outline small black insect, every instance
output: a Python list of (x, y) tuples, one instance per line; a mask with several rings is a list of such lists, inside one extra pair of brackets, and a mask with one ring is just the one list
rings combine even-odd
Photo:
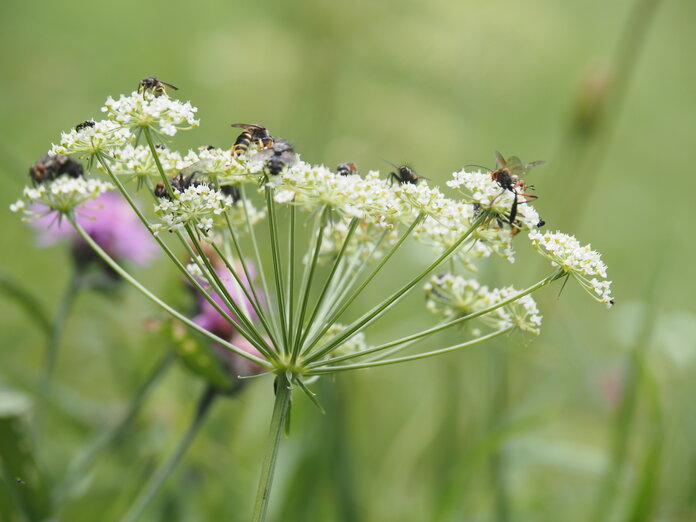
[[(195, 178), (195, 176), (201, 173), (198, 169), (200, 162), (197, 162), (184, 169), (170, 179), (171, 188), (179, 192), (183, 192), (190, 187), (205, 185), (205, 182), (199, 179)], [(171, 198), (164, 183), (160, 182), (155, 186), (154, 193), (156, 197), (171, 199)]]
[(390, 172), (388, 176), (391, 183), (395, 181), (401, 184), (409, 183), (410, 184), (417, 184), (422, 179), (427, 179), (422, 176), (418, 175), (414, 169), (407, 165), (402, 165), (398, 166), (386, 160), (385, 160), (397, 170), (394, 172)]
[(34, 183), (40, 184), (45, 182), (54, 180), (62, 175), (66, 174), (74, 178), (82, 177), (84, 171), (82, 165), (69, 156), (57, 154), (53, 156), (46, 154), (36, 163), (30, 167), (29, 174)]
[(216, 147), (212, 145), (205, 145), (198, 147), (198, 150), (201, 151), (208, 151), (215, 150)]
[(298, 157), (290, 143), (283, 139), (279, 139), (274, 141), (271, 147), (258, 152), (255, 157), (265, 161), (265, 168), (266, 172), (274, 176), (279, 174), (286, 167), (291, 167), (297, 163)]
[(232, 198), (234, 203), (241, 200), (241, 195), (239, 189), (236, 185), (224, 185), (220, 187), (220, 191), (224, 194)]
[(356, 165), (352, 162), (345, 162), (337, 165), (337, 174), (344, 176), (354, 175), (358, 174), (358, 170)]
[(169, 87), (175, 90), (178, 90), (178, 88), (171, 84), (166, 82), (161, 81), (154, 76), (150, 76), (145, 78), (139, 83), (138, 92), (141, 93), (147, 91), (149, 91), (158, 96), (166, 94), (166, 87)]
[(91, 120), (87, 120), (83, 122), (82, 122), (75, 126), (75, 130), (79, 132), (80, 131), (87, 128), (93, 127), (96, 125), (95, 121)]
[(252, 142), (256, 142), (260, 150), (267, 149), (273, 145), (274, 140), (266, 128), (260, 125), (256, 124), (235, 123), (230, 126), (245, 129), (237, 138), (231, 149), (232, 156), (236, 156), (245, 153)]

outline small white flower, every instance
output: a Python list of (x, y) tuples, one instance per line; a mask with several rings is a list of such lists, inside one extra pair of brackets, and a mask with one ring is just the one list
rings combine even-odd
[[(335, 357), (360, 353), (368, 349), (366, 342), (365, 334), (363, 332), (359, 332), (348, 339), (342, 344), (330, 352), (327, 356), (330, 357)], [(322, 339), (327, 342), (345, 331), (346, 325), (335, 323), (328, 330)]]
[(140, 93), (135, 91), (128, 96), (121, 95), (118, 101), (109, 96), (101, 110), (106, 113), (107, 117), (121, 127), (136, 133), (145, 128), (149, 128), (159, 134), (174, 136), (178, 130), (184, 130), (194, 128), (199, 125), (199, 120), (194, 119), (197, 108), (191, 106), (190, 102), (182, 102), (165, 95), (158, 96), (148, 91)]
[[(512, 287), (490, 290), (473, 279), (468, 279), (450, 274), (446, 274), (438, 276), (433, 276), (424, 287), (426, 295), (426, 308), (430, 311), (439, 315), (446, 319), (466, 316), (486, 309), (496, 304), (515, 296), (519, 292)], [(525, 332), (538, 335), (540, 331), (541, 319), (536, 303), (531, 297), (527, 295), (481, 316), (479, 320), (495, 329), (502, 329), (513, 327)]]
[(61, 214), (65, 214), (87, 201), (96, 199), (103, 193), (114, 188), (110, 183), (95, 179), (86, 179), (82, 177), (74, 178), (64, 175), (49, 183), (45, 183), (37, 187), (25, 187), (22, 198), (9, 207), (14, 212), (23, 213), (26, 220), (33, 220), (55, 211)]
[[(607, 281), (607, 267), (602, 261), (599, 253), (591, 249), (590, 245), (581, 245), (575, 237), (559, 232), (549, 232), (542, 234), (536, 231), (530, 231), (529, 236), (535, 249), (543, 256), (550, 260), (553, 266), (558, 267), (578, 281), (584, 289), (598, 301), (609, 306), (614, 305), (610, 290), (611, 281)], [(604, 280), (599, 280), (596, 276), (600, 277)]]
[(172, 199), (164, 198), (155, 207), (155, 212), (161, 219), (166, 230), (172, 231), (179, 230), (189, 224), (206, 236), (221, 214), (230, 210), (233, 204), (232, 198), (204, 184), (189, 186), (182, 192), (174, 189)]
[[(140, 179), (152, 176), (159, 178), (160, 174), (149, 147), (144, 145), (133, 146), (129, 144), (121, 148), (112, 150), (110, 154), (109, 167), (115, 175), (130, 177)], [(164, 171), (168, 176), (172, 176), (195, 163), (199, 160), (195, 152), (190, 151), (184, 156), (167, 148), (158, 148), (157, 152)]]
[(58, 145), (53, 144), (49, 153), (52, 155), (61, 154), (69, 155), (74, 154), (82, 154), (92, 156), (98, 154), (109, 154), (112, 149), (125, 145), (133, 137), (127, 129), (123, 129), (120, 125), (114, 122), (106, 120), (96, 121), (94, 126), (87, 126), (78, 131), (73, 129), (66, 133), (61, 133), (61, 138)]

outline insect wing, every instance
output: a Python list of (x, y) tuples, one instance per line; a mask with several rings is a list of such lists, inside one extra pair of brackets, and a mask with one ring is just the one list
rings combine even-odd
[(237, 123), (231, 124), (232, 127), (243, 128), (241, 129), (250, 130), (263, 130), (266, 128), (262, 126), (255, 124)]
[(496, 165), (496, 170), (503, 168), (507, 166), (507, 163), (502, 155), (499, 151), (495, 151)]

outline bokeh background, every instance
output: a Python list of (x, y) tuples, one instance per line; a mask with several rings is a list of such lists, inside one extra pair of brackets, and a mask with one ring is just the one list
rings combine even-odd
[[(30, 290), (52, 316), (71, 271), (67, 245), (38, 250), (33, 232), (7, 210), (27, 181), (26, 170), (65, 129), (98, 114), (105, 97), (133, 90), (141, 78), (153, 74), (180, 87), (179, 95), (199, 106), (202, 128), (177, 137), (177, 147), (232, 143), (231, 121), (256, 121), (293, 142), (306, 160), (332, 165), (351, 159), (363, 169), (384, 167), (381, 158), (409, 162), (422, 174), (440, 183), (466, 163), (493, 164), (493, 150), (548, 162), (531, 174), (540, 197), (537, 206), (549, 227), (571, 233), (603, 253), (618, 303), (609, 312), (572, 285), (550, 287), (537, 296), (546, 322), (541, 336), (526, 344), (518, 337), (426, 362), (342, 375), (314, 386), (327, 412), (323, 416), (301, 396), (294, 402), (292, 435), (283, 444), (269, 518), (290, 521), (477, 521), (696, 520), (696, 412), (692, 406), (696, 390), (696, 285), (694, 228), (696, 184), (691, 157), (696, 136), (695, 2), (684, 0), (551, 0), (326, 2), (118, 1), (25, 2), (6, 0), (0, 4), (0, 177), (1, 268), (0, 321), (0, 389), (34, 397), (46, 341), (39, 327), (10, 294), (18, 284)], [(127, 287), (115, 298), (90, 291), (79, 296), (63, 337), (50, 406), (41, 420), (45, 434), (28, 447), (47, 482), (58, 483), (75, 455), (122, 414), (129, 398), (168, 346), (147, 330), (147, 320), (160, 313)], [(189, 452), (146, 512), (144, 520), (246, 520), (251, 508), (272, 404), (269, 379), (253, 381), (237, 397), (216, 403)], [(203, 385), (179, 364), (167, 374), (138, 415), (132, 432), (83, 476), (82, 489), (56, 515), (63, 521), (118, 520), (146, 478), (182, 436)], [(484, 283), (529, 285), (548, 267), (521, 244), (516, 264), (493, 263), (479, 273)], [(430, 323), (418, 298), (381, 322), (384, 338), (410, 324)], [(139, 274), (163, 295), (177, 295), (178, 280), (165, 261)], [(0, 481), (0, 521), (24, 520), (16, 505), (16, 479), (5, 474)], [(27, 413), (15, 423), (30, 430), (36, 419)], [(3, 419), (24, 408), (3, 404)]]

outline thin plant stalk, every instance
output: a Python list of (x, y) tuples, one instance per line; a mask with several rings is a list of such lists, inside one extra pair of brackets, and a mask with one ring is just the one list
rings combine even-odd
[(548, 277), (507, 299), (498, 302), (477, 312), (465, 315), (451, 321), (445, 322), (417, 333), (362, 351), (358, 354), (350, 354), (320, 361), (308, 364), (310, 368), (327, 364), (331, 364), (345, 360), (374, 353), (396, 346), (414, 341), (484, 315), (504, 306), (534, 292), (556, 280), (563, 275), (561, 270), (554, 272)]
[(47, 344), (44, 361), (44, 365), (40, 387), (43, 397), (46, 397), (50, 389), (50, 385), (58, 354), (59, 347), (65, 327), (81, 283), (81, 278), (77, 268), (73, 268), (67, 285), (60, 302), (55, 316), (52, 322)]
[[(107, 162), (99, 155), (98, 160), (151, 235), (183, 275), (210, 304), (224, 317), (231, 323), (235, 324), (232, 319), (187, 270), (163, 240), (153, 231), (144, 215), (118, 178), (113, 174)], [(157, 304), (193, 329), (212, 339), (230, 349), (232, 345), (197, 325), (192, 321), (169, 306), (150, 292), (121, 267), (90, 238), (87, 242), (115, 271)], [(69, 219), (80, 235), (87, 234), (77, 224), (73, 218)], [(235, 347), (234, 351), (244, 357), (249, 358), (247, 353)], [(254, 362), (261, 361), (261, 359), (254, 357)], [(267, 367), (265, 361), (260, 365)], [(253, 344), (253, 340), (246, 338)]]
[[(298, 336), (303, 330), (303, 325), (308, 304), (312, 284), (317, 263), (323, 240), (324, 232), (328, 216), (328, 207), (324, 207), (317, 217), (311, 239), (314, 244), (311, 261), (305, 267), (302, 282), (300, 288), (299, 307), (300, 307), (297, 324), (297, 328)], [(294, 343), (298, 346), (301, 344), (297, 341)], [(292, 353), (296, 353), (295, 349)]]
[(281, 330), (277, 320), (277, 315), (273, 313), (271, 295), (265, 274), (258, 244), (254, 230), (249, 217), (249, 208), (244, 185), (242, 185), (240, 191), (245, 209), (244, 215), (247, 228), (254, 252), (255, 257), (264, 294), (267, 300), (267, 304), (271, 321), (279, 338), (281, 334)]
[(421, 213), (413, 222), (410, 226), (384, 256), (369, 275), (341, 306), (338, 310), (331, 315), (322, 329), (303, 349), (303, 354), (307, 354), (326, 333), (335, 322), (361, 293), (400, 247), (410, 235), (415, 228), (425, 217)]
[(324, 284), (322, 291), (315, 305), (314, 310), (307, 323), (305, 333), (300, 340), (298, 345), (302, 345), (306, 339), (308, 333), (323, 303), (328, 290), (333, 281), (334, 277), (343, 258), (346, 250), (351, 240), (359, 221), (357, 218), (352, 218), (346, 237), (334, 261), (332, 268), (328, 277)]
[(262, 469), (252, 518), (252, 522), (261, 522), (265, 520), (277, 458), (279, 443), (289, 409), (291, 394), (291, 386), (284, 372), (277, 376), (275, 384), (275, 398), (265, 458)]
[(195, 331), (207, 337), (213, 341), (241, 356), (265, 368), (270, 369), (272, 368), (268, 361), (255, 356), (236, 346), (203, 328), (187, 317), (174, 309), (151, 292), (134, 278), (109, 256), (86, 232), (76, 221), (73, 215), (68, 217), (77, 232), (94, 251), (117, 273), (146, 297), (152, 301), (168, 313)]
[(134, 522), (138, 520), (148, 505), (159, 491), (166, 480), (181, 460), (198, 432), (218, 393), (214, 387), (208, 386), (204, 391), (199, 401), (194, 415), (185, 433), (173, 453), (156, 471), (148, 481), (124, 517), (121, 522)]
[[(312, 354), (307, 357), (307, 362), (317, 360), (331, 351), (348, 339), (358, 331), (368, 325), (381, 316), (384, 312), (398, 301), (443, 262), (447, 260), (464, 241), (488, 218), (488, 214), (484, 212), (475, 220), (466, 232), (449, 248), (424, 270), (405, 285), (371, 310), (364, 314), (345, 329), (343, 333), (333, 339), (323, 348)], [(418, 217), (414, 222), (418, 222)], [(329, 328), (325, 326), (325, 331)]]
[(271, 240), (271, 246), (273, 265), (274, 278), (276, 289), (276, 294), (278, 297), (278, 304), (283, 344), (282, 349), (287, 355), (289, 348), (289, 343), (287, 319), (285, 305), (286, 305), (283, 284), (283, 277), (279, 251), (279, 245), (275, 212), (275, 200), (274, 200), (271, 187), (266, 186), (265, 191), (265, 195), (268, 212), (269, 228)]
[(473, 346), (487, 341), (510, 332), (515, 328), (508, 327), (498, 330), (487, 335), (466, 342), (427, 352), (392, 359), (333, 366), (321, 366), (312, 369), (311, 374), (317, 374), (331, 373), (343, 371), (368, 368), (393, 364), (417, 360), (444, 354)]

